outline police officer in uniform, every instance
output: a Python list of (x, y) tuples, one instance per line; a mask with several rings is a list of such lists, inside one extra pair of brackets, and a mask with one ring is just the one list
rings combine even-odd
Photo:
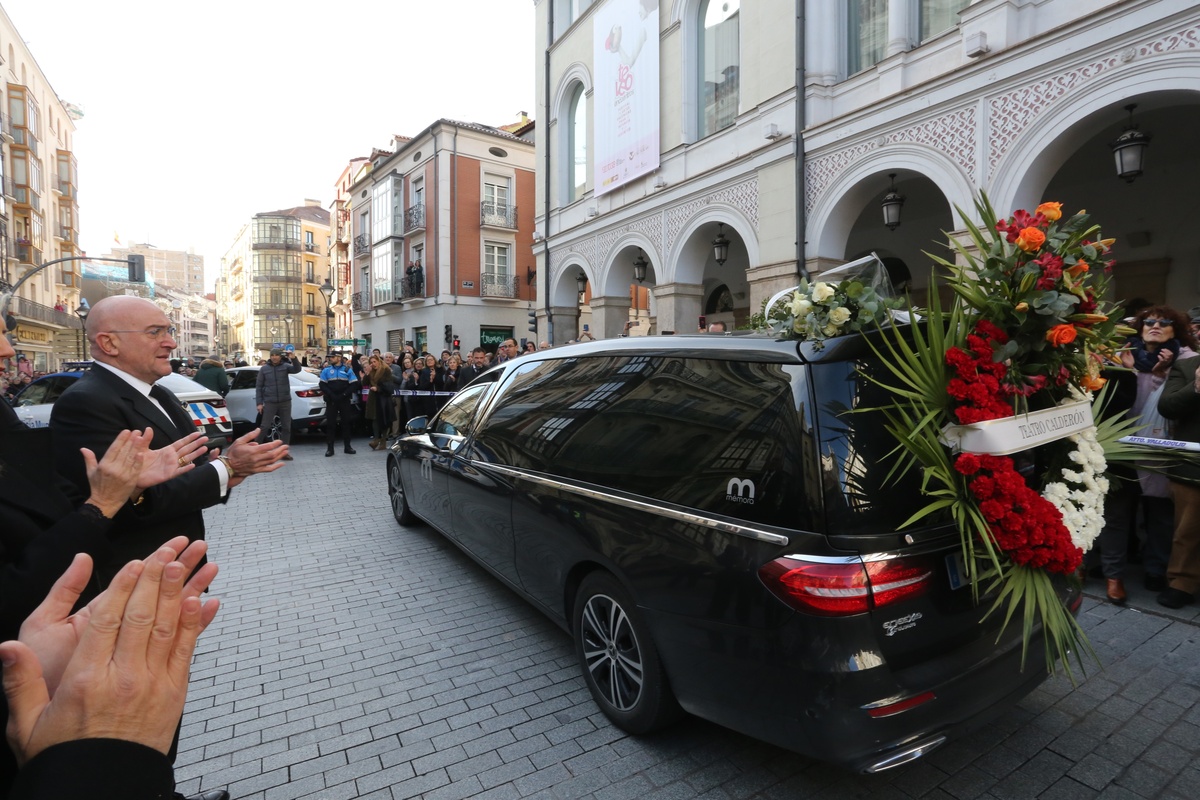
[(359, 386), (359, 382), (352, 368), (343, 362), (341, 353), (330, 352), (327, 364), (320, 373), (320, 385), (326, 399), (326, 413), (325, 418), (327, 441), (326, 457), (334, 456), (334, 445), (339, 416), (343, 427), (344, 452), (348, 454), (356, 454), (351, 444), (353, 414), (352, 407), (352, 399)]

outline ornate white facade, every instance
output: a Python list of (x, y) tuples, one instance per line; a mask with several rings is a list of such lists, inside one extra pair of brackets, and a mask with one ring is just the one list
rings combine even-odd
[[(969, 210), (982, 189), (1001, 215), (1048, 200), (1061, 200), (1069, 213), (1084, 207), (1116, 239), (1115, 299), (1142, 297), (1186, 309), (1200, 303), (1200, 235), (1182, 198), (1200, 179), (1200, 156), (1192, 145), (1200, 118), (1200, 8), (1185, 0), (1080, 3), (1069, 0), (892, 1), (888, 3), (805, 3), (802, 23), (790, 3), (723, 3), (738, 17), (737, 114), (730, 126), (697, 138), (696, 105), (703, 102), (701, 44), (711, 4), (698, 0), (662, 0), (659, 6), (660, 49), (661, 165), (659, 172), (598, 198), (592, 186), (570, 201), (563, 172), (570, 162), (569, 99), (580, 84), (591, 98), (592, 20), (598, 4), (537, 1), (540, 47), (550, 69), (537, 86), (545, 124), (538, 135), (539, 181), (537, 228), (546, 236), (539, 252), (539, 312), (553, 315), (556, 342), (574, 338), (577, 314), (600, 336), (617, 335), (628, 317), (632, 263), (641, 249), (649, 263), (651, 331), (694, 331), (698, 315), (741, 323), (774, 291), (796, 281), (799, 254), (813, 274), (871, 251), (910, 270), (918, 298), (946, 234), (963, 228), (955, 207)], [(1109, 144), (1127, 127), (1131, 103), (1134, 123), (1151, 137), (1144, 174), (1129, 184), (1117, 177)], [(892, 176), (906, 200), (898, 229), (884, 228), (880, 203)], [(797, 116), (795, 57), (799, 30), (804, 30), (804, 109)], [(869, 33), (879, 48), (865, 66), (855, 48), (874, 12)], [(719, 231), (732, 242), (726, 264), (716, 264), (710, 244)], [(931, 31), (919, 14), (941, 5), (950, 27)], [(581, 273), (588, 279), (591, 300), (580, 313), (576, 284)], [(552, 5), (556, 39), (544, 40)]]

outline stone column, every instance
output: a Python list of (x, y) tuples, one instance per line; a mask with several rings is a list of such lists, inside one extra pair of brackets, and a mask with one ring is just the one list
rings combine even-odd
[(550, 343), (557, 346), (565, 344), (577, 337), (577, 326), (579, 318), (579, 310), (577, 306), (555, 306), (550, 308), (554, 329), (554, 340)]
[(593, 296), (590, 303), (592, 312), (591, 319), (591, 333), (596, 339), (607, 338), (615, 338), (623, 332), (625, 324), (630, 318), (630, 301), (628, 296), (617, 296), (599, 297)]
[(655, 297), (657, 314), (657, 332), (672, 331), (679, 334), (698, 332), (698, 319), (702, 311), (703, 289), (702, 285), (677, 283), (656, 286), (653, 291)]

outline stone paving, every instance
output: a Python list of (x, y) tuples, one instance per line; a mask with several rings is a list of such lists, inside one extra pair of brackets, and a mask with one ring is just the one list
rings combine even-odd
[(1131, 605), (1123, 610), (1103, 602), (1102, 585), (1091, 582), (1080, 618), (1102, 662), (1074, 690), (1065, 678), (1054, 678), (987, 727), (904, 767), (875, 776), (856, 776), (692, 718), (654, 737), (633, 738), (612, 727), (594, 705), (577, 669), (569, 637), (426, 526), (399, 527), (389, 513), (382, 453), (372, 452), (361, 439), (357, 455), (323, 458), (323, 442), (301, 438), (293, 449), (296, 460), (274, 474), (255, 476), (237, 489), (228, 504), (206, 512), (212, 558), (222, 566), (215, 591), (223, 606), (195, 658), (177, 765), (180, 792), (228, 787), (236, 800), (456, 798), (639, 798), (1014, 798), (1194, 798), (1200, 790), (1200, 647), (1197, 608), (1169, 613), (1131, 579)]

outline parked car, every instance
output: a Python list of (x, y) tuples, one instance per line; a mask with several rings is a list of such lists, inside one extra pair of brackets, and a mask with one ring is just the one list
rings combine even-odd
[[(176, 395), (198, 430), (202, 430), (214, 447), (227, 448), (232, 440), (233, 428), (225, 401), (221, 396), (182, 374), (170, 373), (157, 382)], [(18, 417), (29, 427), (44, 427), (49, 425), (53, 405), (63, 392), (84, 374), (91, 362), (70, 363), (70, 368), (60, 372), (44, 375), (23, 388), (14, 398), (12, 402)]]
[[(289, 376), (292, 393), (292, 432), (309, 432), (317, 430), (324, 424), (325, 402), (319, 384), (319, 371), (303, 367), (300, 372)], [(255, 400), (255, 390), (259, 366), (246, 366), (226, 370), (230, 383), (230, 389), (225, 398), (236, 431), (239, 435), (258, 425), (258, 415)]]
[[(893, 441), (879, 411), (883, 390), (863, 376), (883, 369), (862, 335), (831, 339), (823, 350), (762, 335), (642, 337), (581, 344), (526, 355), (491, 370), (453, 397), (433, 419), (414, 418), (388, 450), (387, 473), (392, 512), (401, 525), (425, 521), (572, 634), (581, 671), (597, 704), (617, 726), (638, 735), (673, 722), (680, 709), (782, 747), (869, 773), (909, 762), (1007, 708), (1046, 678), (1041, 628), (1036, 630), (1023, 668), (1020, 621), (998, 637), (1001, 614), (986, 615), (994, 596), (974, 598), (964, 576), (959, 535), (947, 518), (900, 529), (923, 502), (916, 479), (896, 480), (891, 474)], [(1062, 582), (1062, 601), (1077, 611), (1081, 596)]]

